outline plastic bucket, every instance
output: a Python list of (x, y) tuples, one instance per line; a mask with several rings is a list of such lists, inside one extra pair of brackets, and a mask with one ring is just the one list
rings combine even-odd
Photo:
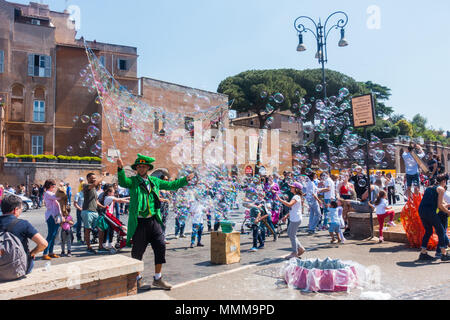
[(221, 222), (220, 225), (221, 225), (221, 229), (223, 233), (231, 233), (233, 232), (233, 228), (234, 224), (230, 222)]

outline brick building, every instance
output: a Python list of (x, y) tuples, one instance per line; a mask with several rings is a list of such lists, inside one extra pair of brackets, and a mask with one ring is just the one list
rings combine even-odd
[[(70, 173), (61, 171), (61, 175), (57, 177), (51, 165), (26, 164), (22, 176), (13, 173), (21, 168), (21, 164), (8, 164), (4, 158), (8, 153), (29, 154), (68, 155), (67, 148), (73, 146), (73, 155), (84, 156), (93, 156), (88, 148), (79, 148), (80, 144), (87, 132), (87, 125), (73, 119), (78, 116), (102, 113), (102, 107), (95, 102), (98, 93), (83, 86), (83, 76), (80, 72), (88, 65), (83, 39), (76, 39), (76, 31), (67, 11), (57, 12), (50, 10), (48, 5), (31, 2), (27, 5), (0, 0), (0, 161), (0, 183), (20, 184), (26, 179), (31, 183), (43, 177), (52, 177), (78, 185), (77, 177), (81, 172), (90, 171), (112, 175), (116, 173), (116, 165), (103, 157), (102, 168), (95, 165), (91, 168), (80, 166)], [(137, 48), (94, 41), (85, 41), (112, 76), (132, 93), (151, 106), (161, 106), (169, 112), (189, 112), (207, 109), (212, 106), (227, 105), (228, 97), (224, 95), (148, 78), (137, 78), (138, 59)], [(175, 143), (163, 143), (154, 148), (145, 147), (130, 149), (133, 137), (128, 130), (113, 132), (115, 141), (125, 163), (132, 164), (138, 152), (156, 157), (155, 174), (166, 172), (175, 177), (181, 167), (170, 160)], [(283, 120), (277, 116), (275, 122), (283, 129), (280, 134), (283, 152), (281, 156), (283, 165), (271, 163), (264, 164), (270, 172), (291, 168), (291, 141), (293, 136), (299, 134), (300, 128), (286, 128), (293, 125), (288, 120), (289, 116), (282, 114)], [(99, 125), (100, 133), (96, 138), (105, 142), (104, 155), (114, 150), (104, 115)], [(245, 146), (246, 160), (245, 164), (228, 166), (235, 173), (243, 174), (245, 167), (254, 165), (250, 150), (250, 141), (248, 137)], [(164, 132), (164, 119), (160, 119), (148, 127), (148, 135)], [(225, 107), (220, 127), (227, 129), (229, 125), (228, 113)], [(238, 147), (237, 136), (232, 144)], [(235, 127), (249, 128), (236, 123)], [(185, 123), (193, 120), (186, 117)]]

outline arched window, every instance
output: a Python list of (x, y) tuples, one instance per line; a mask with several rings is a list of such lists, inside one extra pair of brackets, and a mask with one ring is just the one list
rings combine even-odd
[(25, 121), (24, 104), (24, 97), (25, 93), (24, 86), (20, 84), (14, 84), (11, 88), (11, 107), (9, 111), (9, 119), (12, 121)]

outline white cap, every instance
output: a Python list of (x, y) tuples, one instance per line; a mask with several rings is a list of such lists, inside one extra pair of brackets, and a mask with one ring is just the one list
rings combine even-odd
[(84, 179), (85, 178), (81, 177), (80, 176), (79, 181), (84, 181)]

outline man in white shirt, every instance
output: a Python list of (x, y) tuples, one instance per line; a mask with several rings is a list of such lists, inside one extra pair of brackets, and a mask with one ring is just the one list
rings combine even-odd
[(414, 194), (418, 194), (420, 190), (419, 168), (418, 164), (411, 154), (411, 152), (416, 148), (418, 152), (417, 155), (419, 158), (423, 158), (426, 155), (420, 145), (412, 143), (408, 148), (407, 152), (403, 153), (402, 157), (405, 163), (406, 177), (407, 188), (406, 193), (407, 198), (409, 198), (411, 194), (411, 188), (414, 184)]
[(196, 237), (198, 237), (197, 244), (198, 247), (203, 247), (205, 246), (201, 243), (201, 239), (203, 231), (203, 225), (204, 217), (206, 210), (206, 209), (200, 201), (201, 201), (200, 197), (196, 195), (195, 197), (195, 201), (193, 201), (190, 209), (193, 216), (192, 223), (193, 223), (192, 228), (191, 243), (190, 248), (193, 248), (195, 243)]
[(327, 173), (322, 173), (321, 175), (321, 179), (323, 183), (324, 187), (322, 190), (324, 193), (324, 211), (323, 230), (327, 229), (328, 225), (328, 207), (331, 202), (332, 201), (336, 200), (336, 193), (335, 184), (333, 180), (329, 177)]

